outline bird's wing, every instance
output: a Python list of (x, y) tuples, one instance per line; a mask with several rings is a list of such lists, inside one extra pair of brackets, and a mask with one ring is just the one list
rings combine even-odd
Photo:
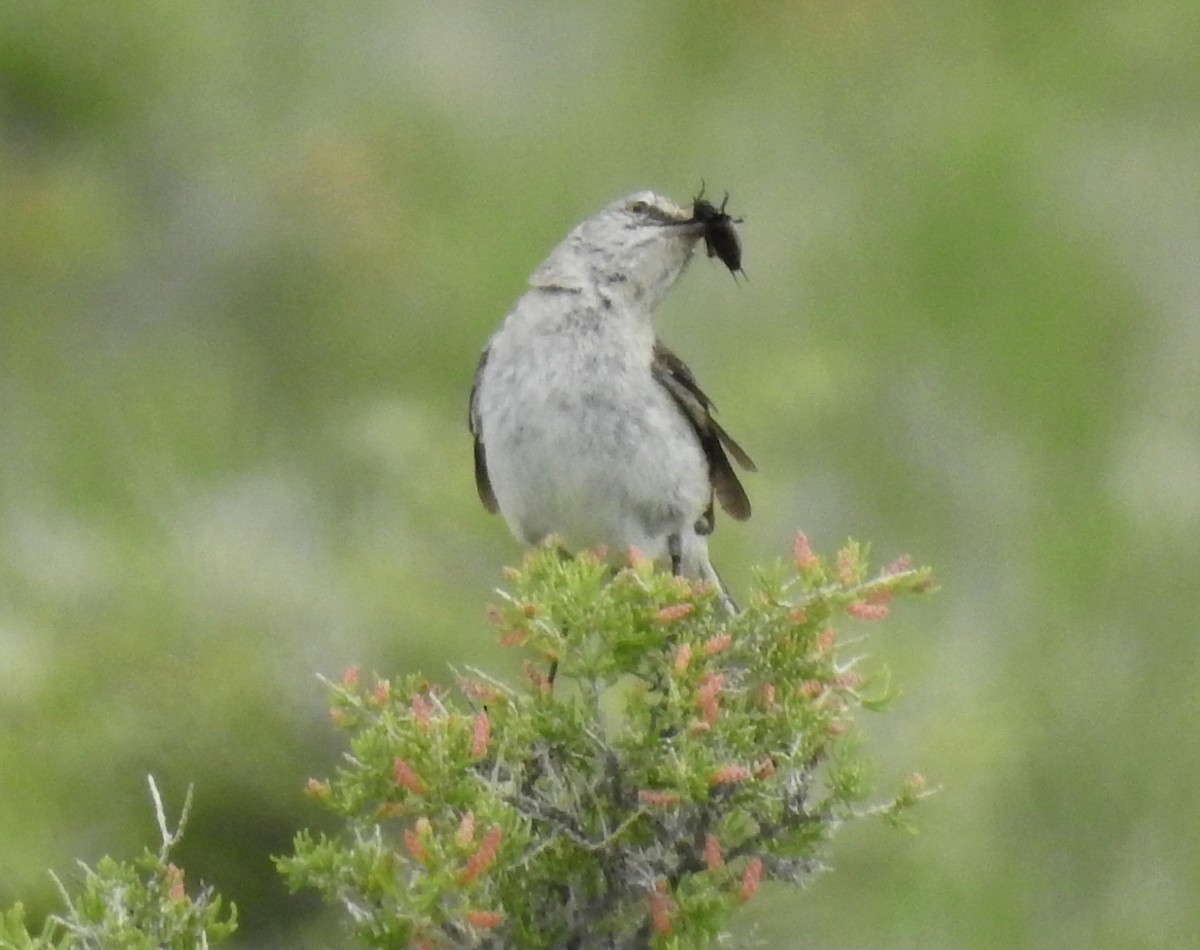
[(717, 499), (724, 510), (736, 520), (744, 520), (750, 517), (751, 507), (749, 500), (728, 459), (726, 451), (747, 471), (756, 471), (756, 466), (746, 453), (713, 418), (715, 407), (698, 385), (691, 371), (685, 363), (656, 339), (651, 369), (655, 379), (669, 393), (693, 427), (708, 461), (710, 481)]
[(473, 438), (475, 479), (479, 496), (486, 510), (493, 514), (497, 512), (499, 506), (490, 482), (486, 464), (486, 454), (482, 434), (481, 421), (476, 403), (480, 382), (489, 354), (489, 349), (485, 348), (480, 357), (470, 393), (469, 402), (468, 426)]

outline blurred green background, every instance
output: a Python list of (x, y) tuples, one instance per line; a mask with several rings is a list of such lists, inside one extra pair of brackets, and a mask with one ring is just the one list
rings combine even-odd
[(341, 939), (310, 897), (287, 897), (268, 860), (321, 815), (300, 793), (307, 776), (329, 774), (339, 755), (316, 678), (348, 667), (444, 675), (448, 662), (513, 671), (481, 616), (501, 566), (520, 556), (500, 520), (484, 514), (473, 488), (464, 403), (479, 350), (544, 254), (578, 219), (643, 186), (688, 201), (703, 179), (742, 216), (748, 284), (701, 257), (661, 313), (660, 327), (723, 409), (722, 420), (757, 459), (750, 524), (721, 523), (714, 552), (734, 590), (745, 589), (752, 564), (784, 556), (797, 527), (828, 551), (852, 534), (888, 560), (905, 551), (936, 568), (944, 592), (875, 629), (868, 650), (904, 693), (888, 714), (866, 721), (883, 788), (915, 769), (943, 790), (919, 812), (916, 838), (867, 823), (836, 840), (830, 873), (800, 896), (778, 888), (746, 909), (738, 941), (782, 948), (1186, 947), (1200, 934), (1197, 721), (1200, 717), (1200, 5), (1191, 0), (681, 2), (290, 4), (18, 0), (0, 5), (0, 902), (22, 900), (40, 915), (57, 906), (47, 868), (70, 876), (74, 858), (127, 857), (157, 839), (144, 776), (153, 771), (174, 809), (194, 781), (197, 808), (180, 860), (241, 907), (243, 947), (331, 947)]

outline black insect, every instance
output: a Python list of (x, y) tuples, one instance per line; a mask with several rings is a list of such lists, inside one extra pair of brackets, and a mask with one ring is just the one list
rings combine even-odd
[(719, 208), (704, 199), (704, 182), (701, 190), (694, 200), (692, 221), (704, 224), (704, 238), (708, 256), (719, 258), (735, 276), (739, 272), (746, 276), (741, 264), (742, 255), (741, 246), (734, 224), (743, 222), (742, 218), (734, 218), (725, 212), (728, 199), (728, 191)]

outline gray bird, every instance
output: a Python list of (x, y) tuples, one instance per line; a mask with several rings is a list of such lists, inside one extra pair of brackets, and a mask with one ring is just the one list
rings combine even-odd
[(603, 546), (618, 555), (632, 546), (674, 572), (716, 583), (729, 609), (735, 609), (710, 561), (706, 541), (714, 526), (714, 498), (733, 519), (747, 520), (752, 508), (728, 457), (754, 472), (753, 461), (713, 418), (714, 407), (685, 364), (656, 339), (650, 317), (689, 264), (698, 241), (706, 238), (712, 217), (681, 206), (648, 190), (623, 198), (576, 226), (531, 275), (527, 292), (516, 303), (482, 353), (470, 397), (469, 426), (474, 439), (475, 477), (480, 498), (489, 512), (500, 512), (517, 539), (534, 546), (552, 535), (569, 551)]

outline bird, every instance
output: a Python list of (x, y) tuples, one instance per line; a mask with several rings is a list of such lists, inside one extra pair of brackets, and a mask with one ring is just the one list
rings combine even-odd
[[(622, 198), (575, 226), (528, 278), (528, 287), (490, 338), (480, 356), (469, 398), (468, 426), (473, 439), (476, 488), (486, 511), (501, 514), (516, 539), (533, 546), (552, 538), (568, 552), (599, 548), (622, 554), (633, 548), (673, 573), (713, 584), (728, 610), (738, 609), (709, 559), (708, 538), (715, 526), (714, 502), (736, 521), (751, 517), (751, 504), (730, 459), (749, 472), (757, 471), (752, 459), (715, 419), (715, 407), (687, 365), (657, 338), (651, 317), (688, 266), (699, 240), (712, 249), (715, 226), (720, 247), (738, 246), (731, 217), (698, 199), (688, 208), (647, 189)], [(740, 267), (740, 246), (736, 256), (720, 255), (731, 271)]]

